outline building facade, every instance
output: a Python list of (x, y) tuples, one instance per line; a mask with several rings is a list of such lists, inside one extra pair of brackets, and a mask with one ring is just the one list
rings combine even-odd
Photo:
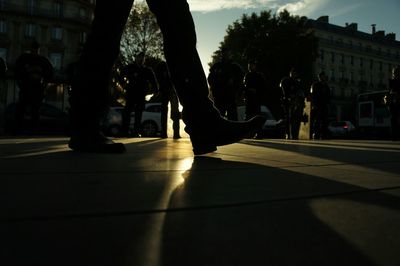
[(29, 51), (33, 41), (37, 41), (41, 45), (40, 54), (48, 58), (54, 67), (55, 73), (55, 77), (54, 84), (47, 89), (45, 101), (55, 103), (64, 109), (67, 102), (67, 96), (64, 84), (67, 74), (67, 70), (69, 65), (77, 60), (83, 43), (84, 43), (89, 32), (95, 6), (95, 0), (0, 0), (0, 55), (6, 62), (8, 67), (7, 80), (1, 85), (0, 96), (0, 109), (4, 109), (8, 104), (17, 101), (18, 93), (18, 89), (13, 77), (13, 72), (16, 60), (22, 53)]
[(396, 37), (394, 33), (385, 34), (385, 31), (377, 31), (375, 25), (372, 25), (371, 33), (365, 33), (358, 30), (358, 25), (354, 23), (347, 24), (343, 27), (335, 25), (329, 23), (329, 16), (324, 16), (314, 20), (310, 20), (312, 26), (319, 41), (319, 54), (313, 68), (315, 77), (319, 72), (323, 71), (329, 76), (332, 96), (332, 108), (331, 112), (337, 120), (354, 120), (357, 94), (373, 91), (388, 90), (388, 81), (391, 76), (391, 72), (393, 67), (400, 64), (400, 42), (396, 40)]

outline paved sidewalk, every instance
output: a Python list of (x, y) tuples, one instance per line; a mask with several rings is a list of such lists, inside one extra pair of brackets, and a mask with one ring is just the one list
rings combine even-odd
[(400, 143), (377, 141), (332, 140), (328, 141), (245, 140), (240, 143), (219, 148), (217, 152), (204, 156), (193, 158), (189, 139), (121, 139), (127, 146), (127, 154), (116, 155), (75, 153), (67, 150), (65, 138), (4, 138), (0, 139), (0, 265), (86, 265), (176, 266), (265, 265), (305, 265), (400, 266)]

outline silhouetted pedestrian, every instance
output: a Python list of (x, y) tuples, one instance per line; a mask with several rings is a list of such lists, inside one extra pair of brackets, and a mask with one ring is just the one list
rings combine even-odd
[(313, 119), (313, 126), (312, 124), (313, 133), (312, 135), (313, 139), (325, 139), (327, 136), (327, 127), (328, 115), (330, 99), (330, 88), (328, 82), (327, 76), (326, 76), (325, 72), (321, 72), (318, 76), (319, 80), (312, 85), (310, 90), (311, 96), (311, 101), (312, 107), (311, 112), (311, 116)]
[[(230, 144), (239, 141), (264, 123), (265, 119), (261, 116), (245, 122), (234, 122), (223, 119), (209, 98), (209, 91), (206, 77), (196, 49), (196, 37), (194, 23), (186, 0), (171, 0), (167, 1), (153, 0), (147, 0), (150, 9), (155, 15), (163, 35), (164, 53), (173, 82), (182, 106), (182, 119), (186, 125), (185, 130), (190, 136), (192, 142), (194, 154), (197, 155), (215, 151), (218, 146)], [(83, 51), (79, 64), (77, 78), (72, 87), (71, 105), (72, 131), (69, 147), (76, 151), (112, 153), (118, 153), (126, 151), (124, 145), (120, 143), (115, 143), (101, 134), (99, 122), (106, 110), (108, 99), (108, 82), (111, 69), (118, 55), (121, 36), (134, 0), (114, 0), (111, 4), (106, 1), (96, 1), (96, 7), (91, 32)]]
[(157, 69), (156, 74), (159, 86), (160, 98), (162, 106), (161, 115), (161, 138), (168, 138), (168, 105), (170, 102), (171, 110), (171, 118), (173, 122), (173, 138), (177, 139), (181, 138), (180, 133), (180, 121), (181, 115), (179, 109), (179, 101), (172, 82), (169, 72), (167, 64), (163, 62), (159, 64)]
[(24, 117), (25, 113), (29, 113), (32, 123), (32, 130), (34, 131), (37, 129), (39, 121), (39, 112), (41, 104), (44, 98), (45, 89), (53, 77), (53, 68), (49, 60), (45, 57), (39, 54), (40, 46), (38, 42), (34, 41), (31, 46), (31, 52), (23, 54), (17, 58), (16, 63), (15, 76), (19, 89), (19, 100), (17, 105), (15, 114), (16, 118), (16, 133), (23, 129)]
[(225, 116), (231, 120), (238, 120), (237, 105), (237, 99), (239, 94), (242, 90), (242, 84), (244, 75), (242, 70), (240, 66), (236, 63), (232, 61), (229, 53), (225, 48), (222, 52), (222, 57), (220, 61), (215, 63), (210, 69), (210, 72), (208, 77), (208, 81), (215, 106), (219, 111), (221, 115)]
[[(124, 87), (126, 94), (126, 101), (122, 116), (122, 133), (126, 136), (140, 137), (142, 132), (141, 124), (142, 120), (142, 115), (145, 108), (146, 99), (146, 95), (149, 95), (158, 92), (158, 86), (155, 75), (152, 69), (146, 66), (145, 65), (145, 57), (144, 53), (139, 53), (136, 57), (134, 62), (128, 65), (120, 72), (126, 83)], [(131, 116), (132, 111), (134, 111), (134, 125), (132, 134), (129, 132)]]
[[(266, 93), (266, 80), (263, 73), (258, 70), (256, 61), (249, 61), (248, 66), (248, 71), (244, 78), (244, 86), (246, 114), (246, 120), (251, 118), (257, 115), (261, 115), (261, 107), (262, 103), (265, 99)], [(257, 131), (254, 138), (261, 139), (263, 138), (262, 126)]]
[(297, 73), (295, 69), (291, 69), (289, 76), (282, 79), (280, 85), (282, 92), (282, 102), (284, 110), (286, 122), (286, 139), (298, 139), (301, 121), (302, 121), (305, 104), (305, 95), (303, 90), (301, 81), (298, 77)]
[(7, 67), (5, 60), (1, 57), (0, 58), (0, 80), (3, 80), (4, 79), (6, 75)]
[(400, 140), (400, 66), (398, 66), (393, 68), (392, 73), (392, 79), (389, 80), (389, 93), (387, 101), (388, 101), (389, 110), (391, 114), (391, 127), (392, 139), (396, 141), (396, 140)]

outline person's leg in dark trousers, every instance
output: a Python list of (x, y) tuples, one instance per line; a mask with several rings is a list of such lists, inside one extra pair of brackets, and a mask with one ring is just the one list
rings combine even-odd
[(169, 99), (170, 97), (171, 109), (171, 118), (173, 121), (173, 137), (174, 139), (178, 139), (181, 138), (180, 133), (180, 121), (181, 117), (179, 109), (179, 101), (177, 96), (175, 92), (170, 92)]
[(106, 138), (100, 133), (99, 122), (105, 111), (109, 97), (108, 81), (112, 67), (119, 53), (120, 45), (120, 41), (124, 28), (134, 0), (115, 0), (111, 4), (106, 1), (97, 1), (95, 11), (95, 16), (92, 25), (92, 29), (84, 48), (78, 66), (76, 80), (73, 82), (70, 103), (71, 103), (71, 120), (72, 128), (71, 137), (69, 145), (71, 149), (78, 151), (103, 152), (117, 153), (125, 151), (124, 144), (114, 143)]
[[(216, 150), (216, 146), (229, 144), (239, 141), (265, 121), (261, 116), (244, 123), (233, 122), (222, 119), (208, 96), (208, 84), (196, 48), (196, 37), (192, 17), (186, 0), (148, 0), (149, 7), (156, 16), (164, 38), (164, 52), (178, 96), (183, 107), (183, 119), (186, 124), (186, 130), (190, 135), (195, 154), (202, 154)], [(71, 149), (78, 151), (101, 152), (121, 152), (125, 150), (123, 144), (113, 143), (99, 133), (99, 118), (107, 105), (108, 91), (108, 78), (113, 64), (119, 52), (119, 44), (124, 27), (132, 5), (133, 0), (115, 0), (112, 5), (105, 1), (97, 1), (91, 35), (83, 51), (78, 68), (77, 80), (73, 87), (71, 100), (72, 134), (69, 145)], [(96, 100), (91, 103), (92, 95), (96, 95)], [(205, 130), (206, 126), (211, 124), (213, 128)]]
[(134, 109), (134, 104), (131, 102), (133, 101), (127, 101), (125, 106), (123, 110), (122, 111), (122, 120), (121, 135), (128, 137), (130, 136), (130, 128), (131, 118), (131, 114)]
[(237, 106), (235, 102), (233, 101), (229, 103), (227, 107), (227, 118), (230, 120), (234, 121), (238, 121), (238, 115)]
[(400, 106), (398, 105), (394, 105), (393, 107), (392, 105), (390, 109), (391, 113), (391, 128), (392, 140), (395, 141), (400, 140), (400, 118)]
[[(168, 96), (166, 95), (162, 95), (161, 98), (161, 137), (163, 138), (167, 138), (168, 136), (167, 131), (168, 133), (167, 125), (168, 127), (168, 102), (169, 104)], [(168, 93), (166, 92), (162, 93), (164, 94)]]
[(142, 102), (137, 102), (135, 105), (134, 112), (135, 110), (134, 121), (134, 126), (133, 131), (134, 129), (133, 136), (136, 137), (140, 137), (142, 132), (142, 126), (141, 126), (144, 108), (145, 108), (145, 101), (144, 98)]
[(190, 136), (195, 154), (201, 154), (217, 150), (216, 146), (224, 145), (236, 142), (242, 139), (252, 131), (260, 124), (264, 123), (264, 117), (256, 117), (255, 119), (241, 123), (224, 120), (214, 106), (212, 101), (208, 97), (209, 93), (207, 79), (202, 66), (196, 47), (196, 37), (194, 23), (186, 0), (147, 0), (150, 9), (155, 15), (163, 35), (164, 47), (164, 53), (179, 100), (183, 107), (182, 118), (186, 125), (185, 129)]

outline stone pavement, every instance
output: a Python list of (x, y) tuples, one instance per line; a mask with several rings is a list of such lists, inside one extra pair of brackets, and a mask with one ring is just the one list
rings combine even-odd
[(139, 266), (178, 265), (230, 265), (246, 266), (305, 265), (400, 266), (400, 143), (380, 141), (330, 140), (325, 141), (245, 140), (240, 143), (219, 148), (216, 153), (193, 158), (189, 139), (121, 139), (127, 146), (127, 153), (119, 155), (73, 153), (66, 148), (67, 138), (0, 138), (0, 265), (86, 265)]

